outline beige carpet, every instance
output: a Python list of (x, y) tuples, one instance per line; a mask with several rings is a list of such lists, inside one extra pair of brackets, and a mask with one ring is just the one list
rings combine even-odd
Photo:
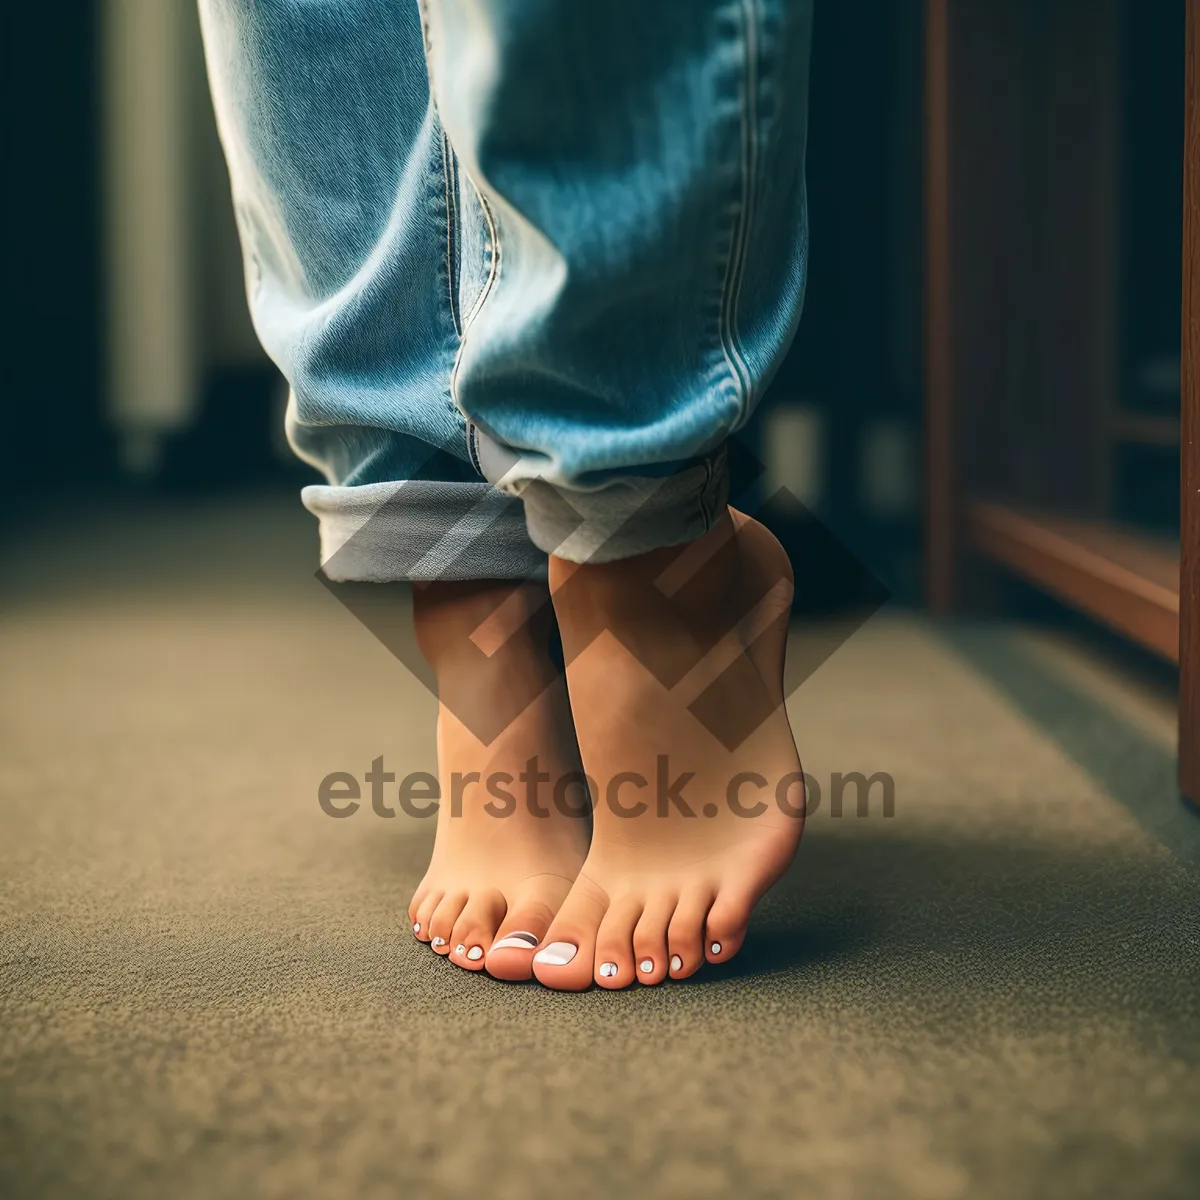
[(810, 773), (888, 770), (897, 781), (895, 817), (815, 814), (793, 873), (762, 908), (743, 956), (684, 985), (573, 997), (463, 974), (411, 940), (403, 913), (429, 847), (428, 822), (324, 817), (315, 801), (318, 781), (333, 769), (363, 773), (378, 754), (397, 772), (432, 767), (432, 701), (312, 577), (313, 532), (303, 511), (271, 501), (51, 525), (6, 552), (0, 655), (0, 1195), (7, 1197), (709, 1197), (1159, 1197), (1193, 1195), (1200, 1176), (1200, 898), (1196, 878), (990, 683), (916, 620), (878, 617), (796, 694), (792, 712)]

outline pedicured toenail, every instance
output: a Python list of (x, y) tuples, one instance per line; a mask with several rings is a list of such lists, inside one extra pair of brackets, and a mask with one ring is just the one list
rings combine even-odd
[(670, 961), (670, 969), (673, 971), (678, 971), (682, 969), (683, 965), (681, 957), (677, 955), (673, 955)]
[(540, 939), (531, 933), (520, 931), (515, 931), (508, 934), (493, 944), (492, 950), (504, 949), (509, 948), (526, 950), (536, 948)]
[(473, 946), (468, 952), (466, 956), (469, 961), (477, 961), (483, 957), (484, 952), (481, 946)]
[(414, 923), (412, 927), (415, 934), (421, 932), (421, 927), (420, 923)]
[(644, 959), (639, 965), (639, 969), (644, 973), (650, 973), (654, 970), (654, 965), (653, 961), (649, 959)]
[(464, 955), (466, 948), (464, 944), (458, 944), (455, 948), (455, 954), (460, 955)]
[(711, 946), (711, 953), (714, 955), (719, 955), (722, 948), (720, 942), (714, 942)]
[(610, 962), (601, 963), (599, 970), (600, 977), (615, 977), (618, 972), (617, 964)]
[(446, 940), (439, 937), (434, 937), (432, 940), (431, 945), (435, 948), (446, 945)]
[(552, 965), (556, 966), (569, 964), (577, 954), (578, 946), (567, 942), (555, 942), (548, 945), (534, 956), (534, 961), (543, 965)]

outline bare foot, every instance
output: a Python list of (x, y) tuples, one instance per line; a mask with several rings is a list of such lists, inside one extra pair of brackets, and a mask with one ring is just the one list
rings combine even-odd
[(584, 767), (593, 782), (594, 828), (590, 853), (532, 963), (536, 978), (553, 989), (582, 990), (594, 982), (607, 989), (688, 977), (706, 961), (725, 962), (740, 949), (753, 905), (791, 864), (803, 824), (803, 777), (783, 703), (783, 665), (793, 577), (783, 548), (762, 525), (731, 509), (728, 518), (696, 542), (613, 563), (582, 566), (551, 558), (550, 582), (567, 660), (567, 679)]
[(457, 965), (512, 980), (530, 978), (533, 952), (572, 886), (587, 851), (590, 824), (565, 802), (554, 803), (553, 784), (580, 769), (564, 681), (549, 652), (554, 618), (546, 585), (486, 582), (437, 582), (413, 588), (417, 638), (437, 677), (439, 694), (438, 752), (441, 795), (435, 844), (430, 865), (407, 910), (415, 936)]

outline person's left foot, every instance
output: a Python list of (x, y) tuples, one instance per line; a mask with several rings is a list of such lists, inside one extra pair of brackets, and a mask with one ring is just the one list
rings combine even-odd
[(407, 911), (415, 936), (458, 966), (510, 980), (529, 979), (533, 954), (573, 883), (587, 851), (590, 823), (572, 812), (583, 808), (581, 787), (553, 789), (580, 770), (564, 679), (550, 655), (553, 615), (544, 584), (442, 583), (415, 586), (414, 605), (418, 640), (437, 677), (439, 693), (438, 750), (441, 797), (433, 856)]

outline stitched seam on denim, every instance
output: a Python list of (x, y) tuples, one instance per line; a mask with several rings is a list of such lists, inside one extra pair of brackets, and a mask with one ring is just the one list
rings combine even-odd
[[(452, 228), (453, 221), (450, 198), (450, 185), (447, 160), (448, 153), (452, 153), (447, 133), (441, 123), (434, 92), (434, 82), (432, 33), (428, 10), (428, 0), (417, 0), (418, 15), (420, 22), (431, 109), (438, 120), (442, 145), (443, 200), (447, 230), (447, 285), (451, 322), (459, 341), (455, 354), (455, 363), (461, 348), (461, 334), (456, 291), (456, 273), (454, 269), (452, 248), (454, 232)], [(453, 365), (445, 399), (449, 410), (461, 420), (462, 415), (454, 399), (452, 384)]]
[(710, 486), (713, 478), (713, 464), (711, 455), (704, 460), (705, 474), (698, 496), (699, 509), (703, 528), (706, 533), (713, 525), (708, 499)]
[(445, 210), (447, 293), (452, 323), (456, 334), (461, 337), (462, 332), (458, 307), (454, 248), (456, 235), (455, 210), (448, 154), (448, 138), (443, 128), (440, 137)]
[(468, 456), (473, 467), (481, 477), (485, 478), (479, 457), (477, 435), (477, 429), (474, 423), (468, 421), (466, 426), (467, 436)]
[[(470, 454), (471, 426), (458, 400), (457, 380), (467, 333), (491, 291), (500, 269), (501, 251), (496, 220), (488, 203), (468, 171), (467, 178), (481, 206), (488, 229), (487, 241), (488, 275), (480, 292), (465, 318), (461, 318), (458, 326), (459, 340), (450, 373), (449, 390), (452, 407), (468, 422), (465, 428)], [(430, 93), (433, 98), (433, 52), (431, 23), (428, 14), (428, 0), (418, 0)], [(443, 128), (445, 148), (454, 153), (448, 134)], [(456, 165), (459, 158), (454, 154)], [(437, 99), (432, 99), (435, 108)], [(456, 171), (456, 193), (458, 172)]]
[(737, 426), (743, 424), (750, 414), (754, 388), (754, 380), (742, 346), (738, 326), (738, 317), (750, 253), (753, 226), (758, 198), (759, 144), (760, 139), (758, 106), (760, 35), (758, 8), (759, 0), (745, 0), (747, 29), (746, 50), (747, 129), (746, 166), (746, 204), (744, 216), (744, 239), (733, 301), (730, 311), (730, 333), (739, 355), (746, 375), (745, 407)]
[(707, 469), (701, 499), (706, 531), (713, 528), (719, 518), (718, 501), (721, 491), (721, 481), (726, 469), (726, 452), (723, 444), (704, 461)]
[(467, 337), (471, 328), (499, 275), (502, 253), (497, 224), (489, 204), (468, 172), (467, 177), (479, 201), (488, 229), (489, 272), (480, 293), (464, 321), (458, 348), (451, 371), (450, 382), (451, 397), (459, 411), (463, 412), (458, 396), (457, 381)]
[(488, 230), (486, 251), (489, 258), (489, 270), (483, 286), (463, 324), (463, 333), (464, 337), (471, 327), (488, 295), (499, 272), (501, 249), (496, 222), (489, 203), (468, 173), (467, 178), (473, 189), (483, 211)]
[(749, 413), (752, 387), (750, 372), (741, 351), (736, 334), (736, 307), (740, 297), (748, 244), (754, 193), (753, 173), (756, 154), (756, 106), (755, 85), (757, 41), (753, 0), (740, 0), (744, 25), (743, 54), (744, 75), (740, 86), (741, 106), (741, 190), (726, 272), (721, 314), (721, 336), (723, 353), (732, 374), (740, 411), (734, 422), (736, 428)]
[(446, 139), (446, 151), (448, 158), (453, 209), (455, 216), (455, 260), (454, 265), (456, 285), (455, 291), (457, 316), (461, 324), (461, 312), (457, 311), (461, 304), (461, 269), (462, 247), (461, 224), (462, 218), (458, 160), (449, 141), (449, 136), (442, 129)]

